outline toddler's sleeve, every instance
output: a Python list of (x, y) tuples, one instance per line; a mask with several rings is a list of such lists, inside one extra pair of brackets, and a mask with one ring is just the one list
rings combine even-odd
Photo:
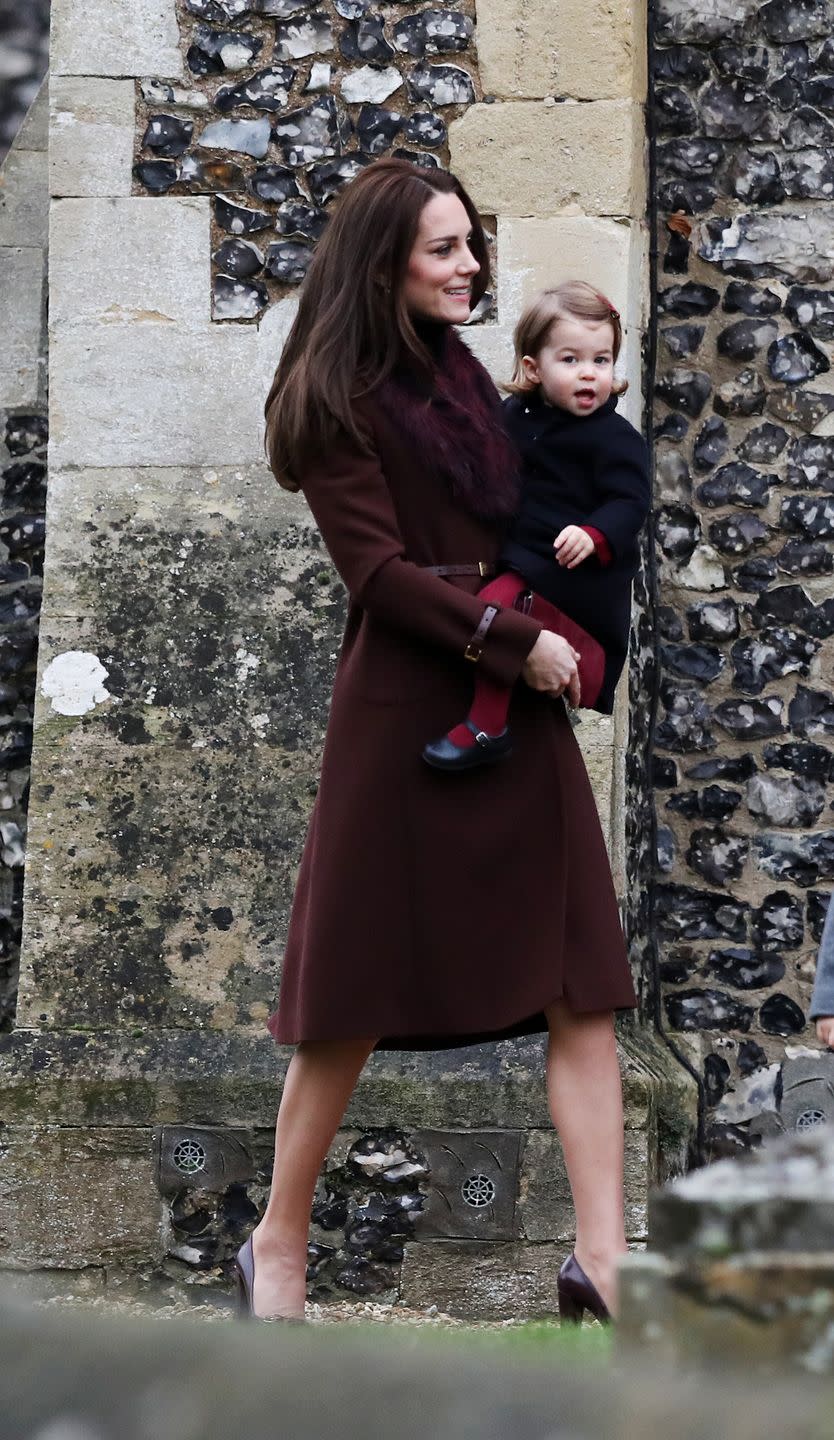
[(650, 506), (650, 490), (647, 446), (642, 436), (625, 420), (618, 425), (595, 476), (598, 493), (603, 497), (600, 503), (587, 517), (586, 525), (602, 532), (610, 546), (614, 559), (618, 559), (631, 548), (648, 515)]

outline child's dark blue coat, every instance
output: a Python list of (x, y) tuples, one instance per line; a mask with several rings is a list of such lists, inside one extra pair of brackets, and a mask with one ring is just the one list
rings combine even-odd
[[(611, 714), (614, 693), (627, 653), (631, 606), (631, 585), (639, 563), (637, 537), (649, 511), (650, 497), (647, 448), (642, 436), (617, 411), (614, 395), (592, 415), (577, 417), (544, 401), (538, 391), (506, 400), (504, 410), (507, 427), (522, 457), (523, 488), (520, 509), (502, 549), (501, 564), (520, 573), (534, 589), (600, 641), (606, 653), (605, 678), (595, 709)], [(594, 555), (572, 570), (557, 564), (552, 543), (560, 530), (569, 524), (593, 526), (607, 538), (612, 554), (611, 564), (602, 567)]]

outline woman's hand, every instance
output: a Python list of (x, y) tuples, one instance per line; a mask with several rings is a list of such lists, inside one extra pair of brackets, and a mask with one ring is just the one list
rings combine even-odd
[(834, 1049), (834, 1016), (832, 1017), (822, 1017), (816, 1020), (816, 1034), (819, 1041), (830, 1049)]
[(566, 693), (571, 705), (578, 706), (580, 698), (580, 683), (578, 669), (579, 655), (563, 637), (543, 629), (526, 659), (521, 671), (522, 677), (531, 688), (544, 692), (556, 698)]

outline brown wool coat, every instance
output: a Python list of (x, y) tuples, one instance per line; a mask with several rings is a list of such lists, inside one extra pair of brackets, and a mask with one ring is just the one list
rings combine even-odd
[(497, 558), (499, 531), (453, 501), (447, 479), (432, 467), (379, 405), (366, 404), (361, 413), (374, 445), (370, 456), (345, 439), (303, 477), (303, 490), (351, 600), (337, 669), (320, 782), (297, 882), (278, 1005), (268, 1028), (280, 1043), (370, 1036), (383, 1048), (441, 1048), (544, 1029), (543, 1007), (563, 996), (576, 1011), (608, 1010), (635, 1005), (614, 890), (594, 799), (563, 703), (534, 692), (518, 677), (539, 630), (538, 623), (514, 611), (501, 611), (489, 631), (479, 665), (481, 672), (515, 688), (510, 714), (515, 750), (505, 762), (460, 775), (435, 772), (421, 759), (421, 747), (467, 714), (475, 669), (463, 654), (484, 613), (476, 578), (442, 579), (420, 567)]

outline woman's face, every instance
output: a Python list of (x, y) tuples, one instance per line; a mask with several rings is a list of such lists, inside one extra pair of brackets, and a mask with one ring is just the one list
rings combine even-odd
[(462, 323), (468, 319), (471, 308), (471, 282), (480, 268), (469, 247), (471, 223), (464, 205), (455, 194), (437, 193), (423, 208), (414, 245), (411, 252), (403, 285), (404, 300), (411, 316), (449, 323)]

